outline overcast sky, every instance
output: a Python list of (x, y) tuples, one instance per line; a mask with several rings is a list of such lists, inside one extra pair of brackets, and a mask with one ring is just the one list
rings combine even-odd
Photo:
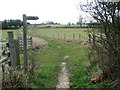
[(85, 14), (83, 13), (78, 9), (79, 5), (79, 2), (84, 0), (1, 0), (0, 11), (1, 11), (0, 16), (0, 21), (6, 19), (21, 19), (22, 21), (22, 15), (25, 14), (28, 16), (38, 16), (39, 18), (39, 20), (35, 21), (28, 21), (31, 23), (41, 23), (47, 21), (51, 21), (64, 24), (67, 24), (68, 22), (75, 23), (77, 22), (80, 14)]

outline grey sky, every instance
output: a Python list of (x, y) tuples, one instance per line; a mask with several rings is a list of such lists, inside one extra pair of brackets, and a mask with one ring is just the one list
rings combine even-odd
[(0, 16), (0, 20), (9, 19), (21, 19), (22, 21), (22, 15), (24, 14), (34, 16), (34, 15), (39, 17), (39, 20), (37, 21), (29, 21), (32, 23), (39, 23), (47, 21), (52, 21), (60, 23), (67, 24), (68, 22), (75, 23), (78, 21), (79, 16), (81, 13), (81, 11), (76, 8), (79, 7), (79, 2), (84, 0), (1, 0), (0, 10), (1, 12)]

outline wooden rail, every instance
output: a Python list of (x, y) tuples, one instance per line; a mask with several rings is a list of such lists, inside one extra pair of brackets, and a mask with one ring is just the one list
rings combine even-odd
[[(29, 49), (32, 45), (32, 37), (28, 37), (27, 40), (27, 49)], [(19, 43), (20, 51), (23, 51), (23, 41), (22, 37), (19, 37)]]
[[(7, 52), (6, 55), (7, 53), (7, 57), (3, 58), (0, 60), (0, 64), (1, 64), (9, 60), (10, 60), (11, 66), (14, 70), (17, 66), (21, 65), (20, 64), (20, 54), (19, 54), (21, 50), (22, 47), (23, 49), (23, 39), (22, 38), (14, 39), (14, 37), (13, 32), (8, 32), (8, 43), (4, 45), (7, 46), (5, 48), (7, 49), (3, 49), (5, 50), (0, 53)], [(27, 47), (31, 47), (32, 45), (32, 37), (28, 37), (30, 38), (27, 38)], [(9, 51), (4, 51), (7, 50)]]
[[(19, 39), (18, 37), (18, 39), (14, 39), (14, 37), (13, 32), (8, 32), (8, 44), (7, 41), (5, 41), (4, 42), (7, 42), (4, 44), (5, 47), (3, 48), (3, 43), (1, 43), (2, 47), (2, 49), (0, 53), (3, 54), (3, 53), (6, 54), (6, 57), (2, 58), (0, 54), (0, 90), (2, 86), (2, 83), (1, 85), (3, 78), (4, 80), (4, 72), (5, 68), (4, 70), (3, 66), (6, 68), (8, 66), (9, 69), (9, 67), (12, 68), (13, 71), (19, 69), (20, 67), (20, 48), (23, 47), (23, 39)], [(32, 37), (31, 37), (27, 39), (27, 42), (28, 46), (26, 47), (31, 47), (32, 45)], [(5, 61), (6, 62), (9, 62), (7, 63), (9, 65), (6, 65)], [(1, 42), (2, 42), (4, 41), (3, 40), (0, 41)]]

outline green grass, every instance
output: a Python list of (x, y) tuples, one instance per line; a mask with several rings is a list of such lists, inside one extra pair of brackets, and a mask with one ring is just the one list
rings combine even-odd
[[(40, 66), (36, 68), (35, 71), (38, 75), (38, 76), (34, 78), (32, 86), (28, 86), (34, 88), (55, 88), (55, 87), (57, 83), (57, 79), (58, 73), (60, 69), (60, 64), (63, 57), (62, 50), (58, 50), (60, 49), (56, 46), (59, 45), (53, 40), (47, 42), (49, 43), (48, 46), (49, 49), (43, 49), (42, 51), (42, 49), (34, 51), (32, 52), (34, 53), (30, 53), (29, 51), (28, 56), (28, 62), (29, 62), (33, 59), (36, 64)], [(23, 65), (23, 60), (22, 63)]]
[[(69, 49), (67, 50), (65, 51), (68, 51), (67, 53), (67, 55), (68, 55), (71, 57), (65, 60), (67, 63), (67, 65), (70, 75), (71, 88), (101, 88), (103, 84), (103, 81), (102, 83), (92, 84), (91, 83), (91, 71), (93, 75), (93, 72), (95, 72), (94, 67), (90, 68), (88, 68), (89, 64), (90, 64), (88, 58), (88, 50), (89, 50), (87, 46), (82, 45), (78, 44), (77, 45), (73, 44), (73, 45), (71, 48), (72, 43), (71, 45), (66, 46), (66, 49)], [(68, 50), (71, 50), (69, 51)]]
[(85, 34), (85, 30), (88, 30), (84, 28), (36, 28), (35, 30), (34, 28), (34, 32), (39, 34), (42, 35), (49, 37), (53, 37), (53, 33), (54, 34), (54, 38), (57, 38), (58, 40), (58, 32), (59, 34), (59, 38), (63, 39), (64, 38), (64, 34), (66, 34), (66, 39), (71, 39), (72, 41), (73, 37), (73, 34), (75, 34), (75, 40), (79, 40), (79, 35), (80, 33), (80, 38), (83, 39), (88, 39), (88, 36), (86, 32)]
[[(37, 72), (39, 76), (34, 80), (33, 85), (32, 87), (36, 87), (51, 88), (55, 88), (58, 82), (57, 83), (57, 78), (60, 68), (60, 64), (63, 60), (64, 56), (69, 56), (71, 57), (64, 60), (67, 62), (67, 69), (69, 70), (70, 78), (69, 80), (71, 84), (70, 85), (71, 88), (101, 88), (104, 83), (102, 82), (95, 84), (91, 84), (91, 73), (95, 72), (94, 68), (96, 67), (92, 67), (88, 69), (87, 68), (87, 63), (89, 63), (88, 56), (88, 50), (89, 50), (87, 46), (81, 44), (77, 44), (72, 42), (66, 42), (53, 39), (49, 39), (44, 37), (42, 37), (44, 39), (48, 42), (48, 45), (49, 49), (42, 50), (38, 50), (35, 55), (32, 56), (36, 58), (34, 58), (36, 63), (37, 63), (41, 66), (37, 68), (36, 71)], [(29, 34), (30, 35), (41, 38), (40, 37), (35, 35)], [(60, 49), (56, 46), (61, 46), (61, 49)]]
[[(88, 65), (90, 61), (88, 59), (88, 51), (89, 51), (88, 47), (84, 45), (71, 42), (67, 42), (54, 39), (50, 39), (45, 37), (40, 37), (36, 35), (32, 35), (32, 34), (28, 32), (28, 36), (32, 36), (45, 39), (48, 43), (47, 47), (49, 48), (47, 49), (43, 49), (35, 50), (32, 52), (28, 50), (28, 62), (30, 62), (33, 60), (36, 65), (38, 65), (35, 69), (36, 77), (34, 77), (30, 83), (25, 87), (36, 88), (55, 88), (58, 83), (58, 74), (60, 70), (60, 65), (63, 60), (64, 62), (64, 56), (70, 56), (69, 58), (65, 59), (65, 62), (67, 62), (67, 68), (69, 72), (70, 77), (69, 75), (70, 87), (73, 88), (100, 88), (103, 86), (104, 82), (100, 82), (95, 84), (91, 84), (91, 80), (92, 74), (93, 73), (96, 71), (96, 67), (92, 67), (88, 68)], [(37, 34), (46, 35), (52, 37), (52, 36), (54, 32), (55, 37), (57, 38), (58, 33), (60, 33), (60, 37), (64, 37), (62, 36), (65, 32), (66, 33), (67, 39), (72, 39), (72, 34), (75, 33), (76, 35), (80, 33), (84, 39), (88, 39), (87, 34), (82, 28), (45, 28), (39, 28), (34, 30)], [(10, 31), (14, 31), (15, 37), (17, 37), (16, 32), (18, 31), (16, 30), (3, 30), (3, 35), (2, 33), (4, 40), (7, 36), (7, 32)], [(21, 53), (21, 63), (23, 66), (23, 57)], [(58, 47), (59, 45), (61, 48), (60, 50)], [(78, 39), (78, 35), (77, 37), (74, 39)]]
[(4, 30), (0, 30), (1, 33), (2, 31), (2, 39), (5, 40), (6, 40), (7, 35), (7, 31), (8, 32), (12, 31), (14, 34), (14, 38), (17, 38), (17, 29), (7, 29), (9, 30), (6, 29)]
[[(44, 37), (40, 37), (36, 35), (32, 35), (32, 34), (28, 32), (28, 36), (32, 36), (45, 39), (48, 43), (47, 47), (49, 48), (47, 49), (41, 49), (32, 51), (28, 50), (28, 62), (30, 62), (33, 60), (36, 66), (35, 71), (36, 75), (35, 76), (30, 83), (31, 84), (26, 85), (26, 87), (35, 88), (55, 88), (58, 83), (58, 74), (60, 70), (60, 65), (63, 60), (64, 62), (64, 56), (70, 56), (69, 58), (65, 59), (65, 62), (67, 62), (67, 68), (69, 72), (70, 77), (69, 75), (70, 87), (73, 88), (100, 88), (103, 86), (104, 82), (100, 82), (95, 84), (91, 84), (91, 80), (92, 74), (93, 73), (96, 71), (96, 67), (94, 67), (88, 68), (89, 61), (88, 58), (88, 47), (84, 45), (71, 42), (67, 42), (54, 39), (52, 39)], [(35, 31), (37, 34), (46, 35), (46, 33), (50, 33), (49, 34), (52, 38), (53, 32), (56, 36), (55, 35), (56, 39), (59, 32), (62, 38), (62, 34), (66, 33), (68, 39), (72, 39), (72, 34), (75, 33), (76, 35), (80, 33), (81, 34), (83, 38), (87, 39), (87, 33), (81, 28), (44, 28), (40, 29), (35, 29)], [(15, 37), (17, 37), (16, 33), (17, 31), (18, 30), (4, 30), (3, 33), (4, 40), (6, 38), (7, 34), (8, 31), (14, 31)], [(21, 63), (23, 66), (23, 57), (21, 53)], [(59, 45), (61, 48), (60, 50), (58, 47)], [(77, 36), (76, 39), (78, 38)]]

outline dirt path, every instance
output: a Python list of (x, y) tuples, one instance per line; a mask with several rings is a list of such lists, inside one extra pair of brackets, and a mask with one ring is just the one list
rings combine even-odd
[(66, 62), (62, 62), (61, 65), (61, 71), (58, 77), (58, 86), (57, 84), (56, 88), (70, 88), (69, 85), (69, 77), (68, 72), (65, 65), (66, 65)]

